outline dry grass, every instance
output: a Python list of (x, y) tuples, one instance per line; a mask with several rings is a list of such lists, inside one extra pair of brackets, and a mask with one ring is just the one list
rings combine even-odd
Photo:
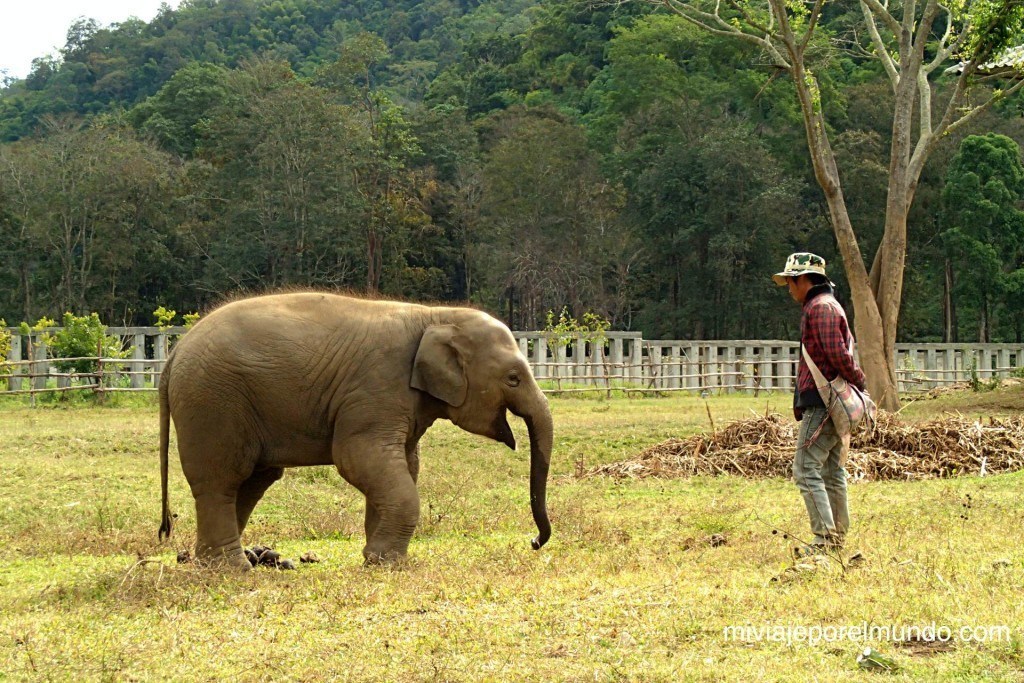
[[(1024, 664), (1022, 647), (1024, 560), (1017, 531), (1024, 518), (1020, 474), (913, 481), (862, 482), (852, 487), (853, 545), (869, 558), (855, 568), (830, 561), (785, 583), (771, 581), (789, 566), (789, 543), (772, 529), (801, 536), (807, 522), (794, 485), (782, 479), (749, 479), (732, 475), (671, 480), (575, 479), (574, 471), (627, 458), (670, 437), (683, 438), (709, 426), (704, 401), (678, 398), (602, 401), (553, 400), (557, 434), (549, 501), (555, 536), (541, 552), (531, 551), (526, 457), (441, 424), (428, 433), (423, 445), (422, 522), (411, 546), (412, 561), (402, 570), (360, 568), (362, 500), (327, 467), (289, 471), (258, 507), (245, 543), (271, 545), (290, 558), (313, 550), (325, 561), (288, 572), (263, 568), (240, 577), (175, 564), (174, 554), (194, 539), (191, 500), (179, 468), (172, 465), (172, 498), (180, 522), (170, 546), (156, 543), (160, 496), (153, 408), (0, 411), (0, 677), (15, 680), (218, 680), (487, 681), (864, 680), (854, 658), (863, 644), (848, 639), (819, 645), (729, 641), (722, 633), (727, 625), (790, 626), (873, 624), (1009, 625), (1010, 642), (958, 642), (946, 649), (870, 643), (896, 658), (902, 669), (891, 680), (1019, 680)], [(787, 408), (788, 395), (769, 399), (713, 398), (708, 402), (717, 427), (746, 416)], [(959, 405), (941, 404), (968, 414), (969, 395)]]
[[(985, 421), (955, 416), (924, 422), (907, 422), (892, 414), (883, 412), (879, 414), (874, 430), (862, 432), (853, 439), (846, 468), (854, 479), (914, 479), (972, 474), (985, 475), (1024, 469), (1024, 417), (991, 418)], [(579, 473), (581, 477), (602, 475), (623, 478), (660, 477), (664, 478), (727, 474), (749, 477), (785, 477), (789, 475), (797, 432), (796, 424), (776, 413), (730, 422), (719, 430), (682, 439), (671, 439), (646, 449), (632, 458), (595, 467)]]

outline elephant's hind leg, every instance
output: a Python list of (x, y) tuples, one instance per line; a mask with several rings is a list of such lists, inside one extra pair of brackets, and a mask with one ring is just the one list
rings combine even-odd
[[(241, 569), (251, 569), (241, 547), (238, 508), (239, 502), (248, 506), (248, 513), (255, 504), (252, 494), (245, 486), (254, 473), (223, 465), (231, 460), (228, 455), (244, 451), (226, 438), (203, 451), (190, 441), (179, 438), (179, 451), (183, 453), (182, 461), (183, 469), (195, 499), (197, 528), (196, 557), (198, 561), (210, 564), (224, 564)], [(196, 454), (208, 453), (219, 454), (214, 464), (199, 458)]]
[(239, 535), (243, 533), (254, 508), (269, 487), (275, 482), (282, 478), (284, 472), (284, 468), (269, 468), (255, 471), (247, 480), (243, 482), (238, 491), (236, 503), (237, 526)]
[(201, 562), (213, 564), (224, 564), (246, 570), (251, 568), (242, 548), (236, 514), (237, 492), (219, 491), (195, 494), (197, 521), (196, 558)]

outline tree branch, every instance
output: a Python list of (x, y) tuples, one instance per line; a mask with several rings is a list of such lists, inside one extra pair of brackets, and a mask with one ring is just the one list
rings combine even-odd
[(949, 42), (953, 26), (953, 19), (952, 14), (948, 7), (938, 4), (938, 8), (946, 13), (947, 24), (946, 29), (941, 39), (939, 40), (934, 57), (930, 63), (923, 68), (926, 74), (929, 75), (951, 55), (955, 45), (959, 43), (959, 37), (952, 45)]
[(654, 0), (653, 4), (657, 4), (663, 6), (697, 27), (716, 35), (736, 38), (755, 45), (765, 50), (775, 62), (777, 66), (790, 70), (791, 65), (772, 43), (768, 36), (764, 37), (746, 32), (722, 19), (717, 13), (710, 13), (699, 10), (690, 3), (678, 2), (674, 0)]
[(727, 0), (730, 7), (740, 13), (746, 23), (750, 26), (766, 36), (771, 35), (772, 31), (768, 26), (764, 26), (752, 18), (747, 11), (734, 0)]
[(941, 7), (936, 0), (928, 0), (918, 28), (914, 44), (913, 57), (907, 67), (916, 71), (919, 96), (919, 123), (920, 133), (919, 142), (932, 134), (931, 87), (928, 79), (929, 71), (928, 66), (923, 66), (925, 46), (933, 24), (940, 11)]
[(945, 129), (941, 129), (937, 131), (937, 135), (949, 135), (965, 125), (975, 118), (981, 113), (989, 108), (998, 100), (1014, 95), (1024, 87), (1024, 79), (1020, 79), (1014, 85), (1007, 89), (993, 94), (990, 98), (980, 105), (971, 110), (959, 119), (949, 124)]
[(812, 10), (807, 29), (799, 47), (799, 54), (802, 56), (808, 45), (815, 29), (817, 23), (820, 18), (821, 10), (825, 0), (815, 0), (815, 4)]
[(931, 96), (931, 85), (928, 79), (928, 73), (924, 68), (918, 69), (917, 78), (919, 94), (920, 122), (920, 138), (931, 135), (932, 131)]
[(861, 0), (861, 4), (870, 10), (873, 15), (881, 19), (897, 39), (902, 31), (902, 26), (888, 10), (887, 6), (883, 6), (878, 0)]
[(959, 118), (954, 120), (953, 115), (958, 110), (965, 89), (964, 85), (966, 70), (958, 81), (956, 91), (949, 101), (946, 113), (934, 132), (928, 136), (922, 135), (919, 140), (911, 159), (909, 168), (914, 178), (919, 176), (928, 157), (943, 136), (947, 136), (970, 123), (974, 119), (989, 108), (998, 100), (1014, 95), (1024, 87), (1024, 79), (1020, 79), (1007, 90), (994, 92), (985, 102), (972, 108)]
[[(890, 80), (894, 90), (898, 87), (899, 79), (899, 73), (896, 64), (889, 53), (876, 24), (874, 11), (870, 7), (869, 0), (861, 0), (861, 5), (868, 31), (875, 49), (875, 54), (883, 66)], [(893, 19), (886, 10), (879, 5), (879, 10), (885, 14), (888, 18)]]

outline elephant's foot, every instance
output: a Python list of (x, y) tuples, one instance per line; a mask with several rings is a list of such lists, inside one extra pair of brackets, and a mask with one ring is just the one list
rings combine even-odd
[(364, 560), (363, 567), (378, 566), (385, 566), (393, 568), (399, 568), (405, 566), (408, 562), (408, 557), (405, 551), (391, 549), (387, 550), (381, 549), (373, 549), (368, 545), (363, 549)]
[(240, 545), (226, 548), (213, 548), (197, 544), (195, 561), (197, 565), (215, 569), (224, 569), (238, 571), (249, 571), (253, 568)]

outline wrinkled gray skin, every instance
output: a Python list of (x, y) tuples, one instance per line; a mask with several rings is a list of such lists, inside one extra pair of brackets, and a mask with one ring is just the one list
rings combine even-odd
[(291, 293), (240, 300), (224, 306), (202, 320), (175, 345), (160, 383), (162, 510), (161, 538), (170, 534), (171, 520), (167, 493), (169, 428), (173, 417), (182, 468), (195, 499), (197, 520), (196, 557), (203, 561), (248, 569), (240, 539), (254, 506), (286, 467), (331, 464), (366, 497), (364, 559), (369, 563), (403, 560), (419, 517), (418, 440), (439, 417), (515, 449), (515, 440), (506, 419), (506, 409), (526, 420), (531, 442), (530, 504), (539, 533), (532, 546), (538, 550), (551, 536), (545, 501), (553, 431), (548, 404), (507, 326), (474, 309), (364, 300), (325, 293)]

